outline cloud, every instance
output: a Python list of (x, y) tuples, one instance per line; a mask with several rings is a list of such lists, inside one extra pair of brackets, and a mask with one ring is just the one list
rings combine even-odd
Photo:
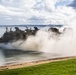
[[(7, 22), (7, 20), (11, 19), (10, 20), (11, 24), (20, 24), (18, 23), (23, 24), (28, 24), (26, 23), (31, 24), (29, 23), (34, 24), (60, 24), (67, 25), (69, 24), (71, 20), (76, 20), (76, 12), (73, 8), (66, 6), (72, 2), (72, 0), (61, 0), (63, 1), (59, 0), (26, 0), (28, 1), (24, 0), (1, 0), (0, 7), (0, 16), (3, 18), (7, 18), (3, 16), (8, 16), (9, 18), (3, 20)], [(15, 20), (15, 23), (12, 21)]]
[(74, 14), (76, 14), (75, 10), (74, 10), (71, 8), (69, 8), (65, 6), (66, 7), (58, 7), (54, 12), (50, 13), (51, 17), (50, 15), (48, 20), (46, 20), (46, 23), (59, 24), (66, 25), (70, 25), (72, 19), (73, 21), (75, 19), (76, 21), (76, 15)]
[(5, 6), (0, 5), (0, 13), (3, 14), (9, 15), (12, 16), (22, 16), (22, 12), (13, 11), (8, 8), (4, 7)]
[(68, 6), (74, 7), (72, 8), (76, 9), (76, 0), (72, 0), (74, 1)]

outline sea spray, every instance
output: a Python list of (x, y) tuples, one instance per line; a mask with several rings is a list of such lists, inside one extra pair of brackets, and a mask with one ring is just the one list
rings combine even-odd
[(38, 51), (46, 53), (60, 54), (66, 56), (72, 56), (76, 55), (76, 36), (75, 32), (76, 32), (75, 28), (71, 27), (66, 27), (66, 29), (62, 29), (64, 30), (59, 34), (55, 34), (57, 33), (51, 31), (41, 30), (38, 31), (35, 36), (31, 35), (33, 36), (28, 36), (26, 40), (19, 40), (15, 42), (11, 43), (8, 43), (7, 45), (8, 49), (10, 47), (11, 48), (18, 49), (26, 51), (27, 50)]
[(18, 41), (13, 43), (13, 46), (15, 44), (19, 45), (16, 47), (23, 50), (32, 50), (44, 52), (51, 53), (60, 54), (66, 56), (76, 55), (76, 41), (75, 43), (76, 39), (75, 30), (74, 30), (71, 28), (65, 28), (67, 29), (60, 34), (57, 34), (57, 35), (54, 33), (50, 31), (47, 31), (41, 30), (37, 32), (36, 36), (29, 36), (24, 42), (23, 40), (21, 44), (17, 42), (20, 42)]
[[(35, 36), (30, 36), (25, 40), (22, 41), (22, 40), (17, 41), (12, 43), (12, 45), (16, 48), (24, 50), (32, 50), (44, 52), (45, 51), (41, 49), (43, 48), (46, 43), (47, 45), (47, 41), (50, 45), (54, 39), (57, 39), (57, 35), (54, 34), (54, 33), (42, 30), (40, 30), (40, 32), (39, 30)], [(48, 41), (53, 40), (50, 42)]]

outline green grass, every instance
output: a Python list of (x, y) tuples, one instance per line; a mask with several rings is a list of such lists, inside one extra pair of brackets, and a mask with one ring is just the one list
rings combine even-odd
[(44, 64), (39, 65), (28, 67), (22, 68), (9, 70), (1, 71), (0, 70), (0, 75), (76, 75), (76, 59), (68, 59), (70, 60), (60, 61), (55, 62)]

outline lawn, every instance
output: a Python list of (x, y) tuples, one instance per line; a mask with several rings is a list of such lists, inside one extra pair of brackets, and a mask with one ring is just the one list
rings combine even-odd
[(21, 68), (9, 70), (0, 71), (0, 75), (76, 75), (76, 59), (68, 59), (70, 60), (58, 61), (45, 64), (38, 65), (29, 67)]

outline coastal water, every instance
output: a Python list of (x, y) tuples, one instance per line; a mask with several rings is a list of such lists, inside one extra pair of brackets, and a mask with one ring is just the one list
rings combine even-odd
[[(7, 46), (7, 44), (1, 44), (0, 42), (0, 66), (3, 65), (10, 64), (19, 63), (23, 62), (21, 63), (26, 62), (30, 62), (39, 60), (43, 60), (53, 58), (61, 57), (64, 55), (53, 53), (48, 53), (50, 52), (46, 53), (48, 52), (43, 52), (36, 50), (32, 51), (34, 50), (29, 50), (25, 49), (27, 50), (17, 49), (12, 48), (10, 42)], [(0, 27), (0, 37), (2, 37), (2, 36), (6, 30), (6, 28), (4, 27)], [(46, 26), (44, 27), (37, 27), (43, 30), (44, 29), (48, 30), (46, 29), (50, 28)], [(25, 27), (20, 27), (21, 30), (25, 30)], [(12, 27), (13, 32), (14, 31), (14, 27)], [(7, 28), (10, 30), (10, 27)], [(32, 29), (34, 28), (32, 27), (31, 27)], [(2, 47), (1, 48), (1, 46), (2, 46)]]

